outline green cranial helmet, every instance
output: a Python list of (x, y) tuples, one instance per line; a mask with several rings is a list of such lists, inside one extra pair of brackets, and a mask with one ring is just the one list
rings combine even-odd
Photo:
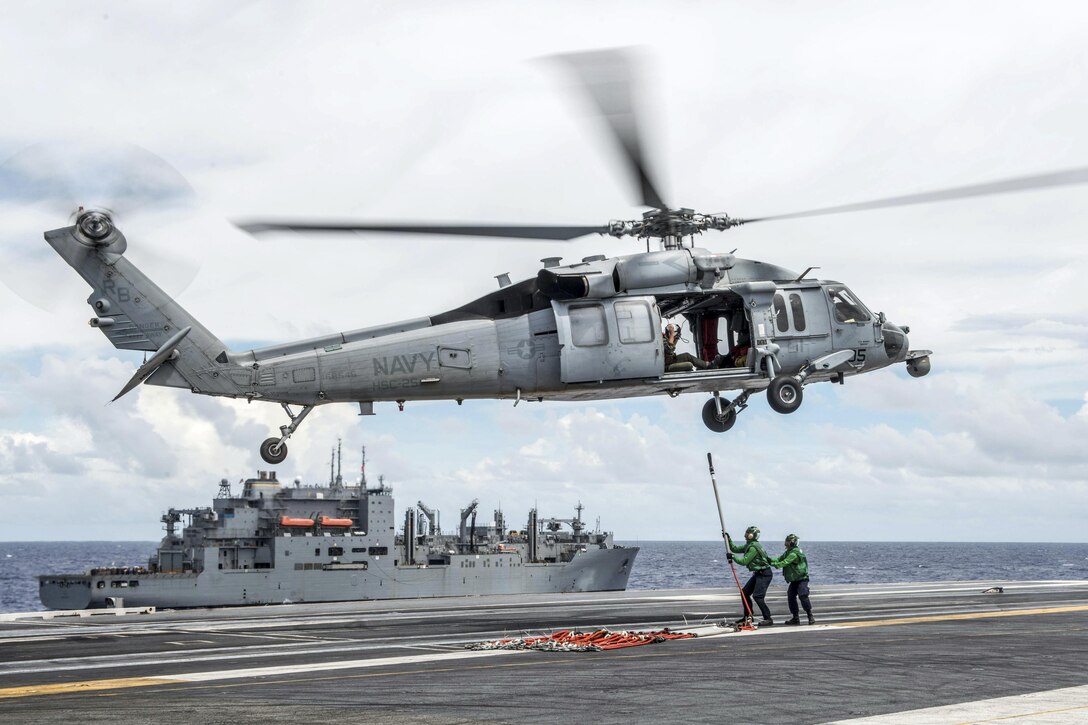
[(755, 541), (759, 539), (760, 531), (758, 527), (754, 526), (751, 526), (746, 529), (745, 536), (748, 539), (750, 535), (751, 540)]
[(785, 545), (790, 548), (796, 547), (799, 542), (799, 537), (795, 534), (790, 533), (785, 540)]

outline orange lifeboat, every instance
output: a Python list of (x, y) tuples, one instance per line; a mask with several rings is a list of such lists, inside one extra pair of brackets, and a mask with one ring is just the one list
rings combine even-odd
[(331, 527), (349, 527), (353, 525), (353, 520), (349, 518), (333, 518), (322, 515), (318, 519), (318, 523), (320, 526)]
[(282, 515), (279, 522), (281, 526), (288, 527), (312, 527), (314, 523), (313, 519), (305, 518), (294, 518)]

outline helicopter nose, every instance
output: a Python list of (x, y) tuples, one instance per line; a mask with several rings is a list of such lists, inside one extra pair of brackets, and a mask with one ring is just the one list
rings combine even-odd
[(885, 351), (890, 362), (897, 362), (905, 360), (909, 349), (907, 331), (910, 328), (902, 328), (890, 322), (885, 322), (882, 327)]

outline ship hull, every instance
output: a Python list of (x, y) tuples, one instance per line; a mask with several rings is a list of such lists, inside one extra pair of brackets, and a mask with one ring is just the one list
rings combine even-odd
[(612, 547), (577, 552), (568, 563), (527, 563), (517, 554), (462, 555), (451, 557), (450, 564), (401, 566), (390, 559), (371, 560), (365, 569), (337, 566), (302, 571), (273, 569), (209, 570), (198, 573), (48, 575), (39, 577), (40, 599), (45, 606), (54, 609), (85, 609), (111, 606), (176, 608), (462, 596), (609, 591), (625, 590), (638, 547)]

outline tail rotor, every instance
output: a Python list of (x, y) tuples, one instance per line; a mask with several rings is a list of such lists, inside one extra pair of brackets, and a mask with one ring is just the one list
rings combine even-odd
[(77, 226), (81, 239), (91, 247), (110, 247), (111, 254), (125, 253), (124, 236), (110, 234), (123, 225), (127, 235), (139, 241), (133, 246), (141, 265), (153, 273), (175, 295), (191, 283), (199, 267), (196, 263), (172, 251), (161, 239), (169, 234), (169, 227), (179, 212), (192, 212), (196, 193), (182, 175), (167, 162), (143, 148), (128, 143), (63, 141), (36, 144), (19, 151), (0, 165), (0, 211), (6, 223), (0, 227), (0, 282), (26, 302), (45, 311), (53, 311), (58, 303), (56, 258), (49, 246), (42, 243), (41, 230), (62, 227), (64, 219)]

